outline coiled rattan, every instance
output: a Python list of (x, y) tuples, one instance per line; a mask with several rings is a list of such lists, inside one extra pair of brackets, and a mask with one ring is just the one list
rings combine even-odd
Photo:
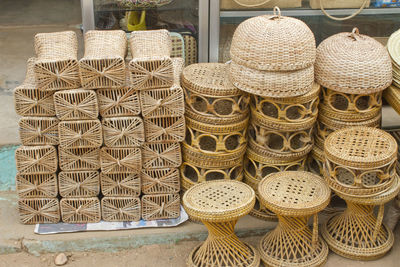
[(144, 127), (141, 117), (131, 117), (105, 118), (102, 121), (103, 134), (104, 140), (104, 144), (108, 147), (139, 147), (145, 142)]
[(78, 89), (74, 89), (72, 90), (67, 90), (59, 91), (54, 94), (54, 101), (57, 117), (61, 120), (78, 120), (97, 119), (99, 112), (98, 104), (96, 94), (93, 90)]
[(145, 143), (142, 147), (142, 156), (143, 168), (147, 169), (160, 168), (175, 167), (175, 168), (179, 167), (182, 163), (182, 158), (180, 144), (178, 143)]
[(60, 169), (64, 171), (92, 170), (96, 170), (100, 169), (100, 148), (63, 148), (59, 147), (59, 157)]
[(19, 218), (21, 223), (26, 224), (49, 223), (58, 223), (60, 220), (60, 209), (59, 202), (57, 198), (32, 198), (28, 199), (19, 199), (18, 204)]
[(71, 171), (69, 172), (61, 172), (58, 174), (59, 188), (60, 195), (63, 197), (97, 197), (100, 191), (100, 186), (99, 171)]
[(22, 145), (58, 145), (59, 141), (58, 127), (59, 121), (56, 117), (22, 117), (19, 121), (19, 134)]
[(155, 195), (146, 195), (142, 196), (142, 218), (145, 220), (154, 220), (163, 219), (178, 218), (180, 215), (180, 198), (179, 194), (157, 194)]
[(139, 172), (119, 173), (113, 173), (107, 174), (100, 172), (101, 191), (104, 196), (121, 197), (130, 197), (139, 196), (141, 191), (141, 178)]
[(43, 146), (21, 146), (16, 149), (15, 153), (16, 167), (17, 171), (21, 174), (51, 174), (56, 172), (58, 167), (57, 152), (56, 147), (49, 145), (45, 145)]
[(95, 223), (100, 221), (101, 217), (101, 212), (100, 201), (96, 196), (91, 198), (65, 198), (61, 199), (60, 204), (61, 211), (62, 221), (66, 223)]
[(145, 194), (156, 194), (175, 193), (179, 193), (180, 189), (180, 179), (179, 170), (176, 168), (162, 168), (160, 169), (143, 169), (141, 173), (142, 187), (142, 192)]
[(141, 217), (141, 203), (139, 197), (104, 197), (101, 201), (101, 207), (102, 219), (105, 221), (114, 222), (136, 221), (139, 221)]
[(185, 136), (185, 119), (183, 115), (179, 117), (166, 117), (152, 118), (144, 119), (144, 126), (145, 132), (146, 142), (158, 143), (159, 142), (180, 142), (184, 140)]
[(50, 198), (57, 197), (58, 192), (57, 179), (57, 174), (23, 174), (17, 173), (15, 180), (16, 180), (16, 190), (20, 198)]
[(102, 126), (100, 121), (98, 119), (94, 120), (70, 121), (61, 121), (59, 124), (59, 129), (60, 147), (65, 148), (82, 148), (99, 147), (103, 144)]
[(101, 150), (101, 154), (100, 158), (101, 164), (101, 168), (102, 172), (106, 174), (113, 173), (120, 173), (131, 172), (136, 173), (140, 172), (142, 165), (142, 159), (141, 152), (140, 148), (113, 148), (103, 147)]

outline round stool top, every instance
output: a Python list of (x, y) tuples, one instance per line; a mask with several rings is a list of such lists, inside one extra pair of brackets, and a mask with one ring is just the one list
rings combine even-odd
[(384, 166), (397, 158), (397, 144), (395, 139), (388, 133), (379, 129), (368, 127), (357, 126), (338, 130), (330, 134), (325, 141), (324, 148), (327, 159), (337, 164), (360, 169), (363, 168), (369, 169), (374, 167), (378, 168)]
[(241, 182), (232, 180), (216, 180), (197, 184), (186, 191), (182, 199), (183, 205), (187, 213), (194, 219), (212, 222), (224, 222), (233, 220), (243, 216), (249, 213), (255, 204), (255, 192), (251, 187)]
[(330, 189), (324, 180), (319, 176), (310, 172), (298, 171), (285, 171), (272, 174), (269, 175), (260, 182), (258, 188), (261, 203), (265, 205), (269, 209), (279, 215), (290, 216), (302, 216), (314, 214), (325, 208), (328, 204), (330, 199)]

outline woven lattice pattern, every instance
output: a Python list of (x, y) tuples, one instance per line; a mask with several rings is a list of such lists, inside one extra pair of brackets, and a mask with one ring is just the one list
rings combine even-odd
[(170, 117), (156, 118), (144, 119), (144, 126), (145, 130), (146, 142), (180, 142), (184, 140), (185, 136), (185, 118), (182, 116), (178, 117)]
[(129, 41), (131, 52), (132, 58), (145, 58), (170, 56), (172, 48), (170, 33), (166, 30), (152, 30), (150, 31), (136, 31), (132, 32)]
[(101, 150), (101, 168), (102, 172), (106, 174), (113, 173), (119, 173), (132, 172), (136, 173), (140, 171), (142, 165), (142, 161), (141, 152), (140, 148), (113, 148), (103, 147)]
[(100, 203), (99, 199), (96, 197), (91, 198), (63, 198), (60, 202), (62, 221), (66, 223), (94, 223), (99, 222), (101, 218)]
[(118, 118), (104, 118), (102, 121), (104, 141), (105, 145), (109, 147), (137, 147), (141, 146), (144, 142), (145, 138), (144, 133), (144, 128), (142, 119), (139, 117), (122, 117)]
[(61, 172), (58, 174), (59, 184), (59, 192), (62, 197), (94, 197), (98, 195), (100, 191), (100, 186), (99, 173), (96, 171), (73, 171), (69, 172)]
[(143, 168), (147, 169), (156, 168), (161, 168), (178, 167), (182, 164), (182, 159), (180, 145), (179, 143), (145, 143), (142, 147), (142, 152)]
[(141, 203), (138, 197), (134, 198), (130, 197), (105, 197), (101, 200), (102, 212), (102, 217), (104, 221), (114, 221), (118, 222), (133, 221), (139, 221), (141, 217)]
[(52, 91), (66, 89), (74, 89), (80, 86), (79, 70), (78, 65), (77, 54), (78, 46), (77, 37), (75, 33), (71, 31), (67, 31), (63, 32), (41, 33), (35, 35), (35, 49), (37, 56), (34, 66), (34, 71), (38, 88), (44, 91)]
[(54, 198), (34, 198), (30, 199), (18, 199), (18, 207), (20, 222), (24, 224), (51, 223), (58, 223), (60, 220), (60, 208), (58, 199)]
[(134, 173), (124, 173), (108, 174), (102, 173), (100, 174), (101, 188), (103, 195), (108, 196), (127, 196), (125, 197), (139, 196), (141, 191), (141, 178), (138, 172)]
[(96, 170), (100, 168), (100, 148), (59, 148), (59, 158), (60, 166), (61, 170), (66, 171), (91, 170)]
[(143, 117), (148, 118), (170, 117), (173, 116), (182, 116), (184, 113), (184, 97), (182, 88), (179, 86), (173, 86), (169, 88), (164, 88), (148, 90), (144, 90), (140, 91), (141, 106), (142, 112)]
[(19, 120), (19, 134), (22, 145), (58, 145), (59, 140), (58, 131), (58, 126), (59, 120), (53, 117), (24, 117)]
[(102, 89), (96, 90), (100, 112), (100, 115), (104, 118), (115, 117), (132, 116), (139, 115), (141, 111), (140, 106), (139, 96), (137, 91), (133, 88), (127, 87), (116, 89)]
[(197, 63), (198, 61), (197, 54), (197, 41), (195, 37), (189, 34), (183, 34), (184, 41), (185, 55), (185, 66), (186, 66)]
[(82, 148), (99, 147), (103, 144), (102, 127), (100, 120), (83, 120), (81, 121), (64, 121), (60, 122), (59, 127), (60, 146), (63, 148)]
[(96, 94), (93, 90), (76, 89), (71, 90), (67, 90), (59, 91), (54, 94), (54, 101), (57, 117), (61, 120), (78, 120), (97, 119), (99, 111)]
[(180, 181), (179, 170), (176, 168), (164, 168), (162, 169), (143, 169), (141, 173), (142, 185), (142, 192), (145, 194), (156, 194), (175, 193), (179, 193), (180, 189)]
[(46, 174), (55, 173), (58, 167), (57, 154), (56, 148), (54, 146), (46, 145), (44, 146), (21, 146), (16, 149), (15, 155), (16, 165), (17, 171), (21, 174)]
[(84, 36), (85, 48), (84, 57), (79, 62), (81, 82), (83, 87), (88, 89), (107, 88), (114, 88), (123, 86), (125, 83), (125, 60), (124, 60), (127, 50), (127, 40), (125, 32), (121, 30), (113, 30), (111, 31), (88, 31)]
[(179, 194), (158, 194), (156, 195), (144, 195), (142, 198), (142, 218), (145, 220), (152, 220), (165, 219), (176, 218), (180, 216), (180, 198)]
[(50, 198), (57, 197), (58, 191), (57, 182), (57, 178), (56, 174), (16, 174), (16, 188), (19, 198)]

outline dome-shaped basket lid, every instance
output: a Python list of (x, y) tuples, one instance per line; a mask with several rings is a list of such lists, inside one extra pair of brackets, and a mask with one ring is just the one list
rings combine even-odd
[(328, 38), (321, 43), (317, 49), (317, 57), (315, 65), (315, 73), (316, 81), (323, 86), (330, 89), (349, 94), (369, 94), (381, 91), (388, 87), (392, 81), (392, 69), (390, 56), (387, 51), (379, 42), (372, 38), (365, 35), (360, 34), (356, 27), (351, 33), (347, 32), (339, 33)]
[(237, 63), (258, 70), (285, 71), (302, 69), (308, 67), (314, 63), (316, 54), (316, 49), (315, 38), (312, 32), (306, 24), (300, 20), (289, 17), (281, 16), (279, 8), (274, 7), (274, 15), (270, 16), (267, 15), (254, 17), (243, 22), (237, 27), (232, 40), (230, 52), (231, 58)]

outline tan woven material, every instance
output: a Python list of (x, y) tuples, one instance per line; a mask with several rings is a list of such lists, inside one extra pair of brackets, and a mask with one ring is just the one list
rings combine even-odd
[(60, 147), (65, 148), (82, 148), (99, 147), (103, 144), (102, 126), (100, 121), (96, 119), (96, 120), (69, 121), (62, 121), (59, 123), (59, 127)]
[(13, 92), (14, 94), (14, 101), (16, 113), (21, 116), (40, 116), (42, 117), (55, 116), (55, 111), (52, 92), (43, 91), (37, 88), (34, 74), (34, 66), (35, 58), (29, 58), (27, 62), (27, 67), (25, 79), (22, 84), (15, 88)]
[(165, 219), (178, 218), (180, 215), (180, 198), (179, 194), (158, 194), (154, 195), (146, 195), (142, 196), (142, 220), (152, 220)]
[(103, 147), (101, 150), (101, 154), (100, 158), (101, 164), (101, 168), (102, 172), (106, 174), (131, 172), (136, 173), (140, 172), (142, 164), (142, 158), (140, 148), (113, 148)]
[(85, 46), (84, 57), (79, 62), (80, 75), (82, 87), (87, 89), (110, 88), (115, 88), (123, 86), (125, 83), (125, 58), (127, 51), (127, 39), (126, 34), (123, 30), (101, 31), (92, 30), (85, 33), (84, 40)]
[(52, 223), (58, 223), (60, 220), (60, 209), (59, 202), (57, 198), (32, 198), (30, 199), (19, 199), (18, 202), (19, 219), (22, 224)]
[(241, 23), (235, 31), (232, 41), (230, 52), (231, 57), (234, 62), (252, 69), (260, 70), (279, 71), (290, 71), (302, 69), (309, 67), (314, 63), (316, 54), (316, 47), (314, 35), (305, 23), (297, 19), (289, 17), (281, 16), (279, 8), (274, 8), (274, 15), (253, 17)]
[(120, 117), (118, 118), (105, 118), (102, 120), (102, 124), (104, 140), (104, 144), (108, 147), (137, 147), (141, 146), (144, 142), (145, 138), (144, 133), (144, 127), (142, 119), (139, 117)]
[(147, 169), (158, 168), (179, 167), (182, 163), (182, 158), (181, 151), (179, 143), (145, 143), (142, 147), (142, 154), (143, 168)]
[(388, 87), (392, 82), (392, 72), (391, 61), (388, 52), (379, 42), (372, 38), (365, 35), (359, 34), (358, 29), (354, 28), (352, 33), (345, 32), (334, 35), (325, 40), (318, 46), (315, 67), (315, 78), (318, 83), (327, 88), (341, 92), (351, 94), (369, 94), (381, 91)]
[(302, 5), (302, 0), (221, 0), (220, 5), (221, 10), (241, 10), (245, 9), (247, 10), (252, 9), (256, 9), (273, 8), (274, 6), (278, 6), (281, 8), (286, 8), (301, 7)]
[[(186, 95), (186, 100), (185, 113), (186, 118), (190, 118), (199, 122), (212, 125), (227, 125), (242, 122), (249, 117), (249, 111), (247, 103), (245, 108), (242, 114), (230, 117), (222, 116), (224, 117), (218, 116), (213, 115), (211, 116), (202, 114), (195, 110), (204, 110), (202, 107), (202, 100), (196, 101), (193, 105), (196, 106), (196, 102), (200, 104), (200, 108), (196, 107), (194, 111), (191, 106), (187, 105), (192, 101), (187, 98), (188, 95), (185, 91)], [(222, 113), (226, 113), (225, 111), (229, 112), (230, 106), (231, 104), (227, 105), (225, 101), (222, 101), (222, 107), (223, 105)], [(248, 96), (244, 97), (245, 96), (238, 98), (238, 102), (242, 103), (241, 106), (245, 103), (241, 100), (245, 99), (247, 101)]]
[(176, 168), (163, 168), (161, 169), (143, 169), (141, 173), (142, 187), (142, 192), (145, 194), (158, 194), (175, 193), (179, 193), (180, 189), (180, 179), (179, 170)]
[(383, 95), (385, 99), (398, 114), (400, 114), (400, 89), (392, 85), (383, 92)]
[(100, 202), (96, 196), (92, 198), (65, 198), (61, 199), (60, 203), (62, 220), (65, 223), (95, 223), (100, 221), (101, 217), (101, 213)]
[(139, 115), (141, 111), (138, 91), (133, 88), (129, 87), (123, 87), (125, 88), (113, 89), (102, 89), (96, 90), (99, 106), (100, 111), (100, 115), (104, 118), (109, 118), (129, 116), (134, 116)]
[(259, 266), (259, 254), (255, 249), (239, 240), (234, 231), (235, 224), (239, 218), (248, 214), (254, 205), (255, 199), (255, 194), (251, 187), (240, 182), (236, 181), (228, 181), (212, 181), (199, 184), (186, 191), (183, 197), (183, 204), (186, 211), (190, 217), (203, 222), (208, 229), (209, 235), (205, 242), (193, 250), (187, 261), (187, 266)]
[(171, 52), (170, 56), (173, 58), (179, 57), (180, 58), (185, 58), (184, 51), (184, 41), (183, 37), (180, 33), (176, 32), (170, 32), (171, 40)]
[(100, 167), (100, 148), (59, 148), (59, 155), (60, 169), (64, 171), (92, 170), (98, 170)]
[(58, 174), (59, 188), (60, 195), (65, 198), (66, 197), (95, 197), (99, 194), (100, 190), (100, 180), (98, 171), (73, 171), (69, 172), (61, 172)]
[(59, 141), (58, 127), (59, 121), (56, 117), (24, 117), (19, 120), (19, 134), (22, 145), (58, 145)]
[(104, 197), (101, 201), (101, 205), (102, 209), (101, 211), (102, 215), (102, 219), (105, 221), (114, 222), (137, 221), (139, 221), (141, 216), (141, 203), (139, 197)]
[(325, 158), (323, 149), (322, 149), (316, 145), (313, 148), (313, 149), (308, 156), (307, 163), (307, 171), (311, 172), (318, 175), (323, 176), (323, 165), (325, 161)]
[(148, 31), (132, 31), (129, 41), (132, 58), (158, 57), (170, 56), (172, 47), (170, 33), (166, 30), (152, 30)]
[(59, 91), (54, 94), (54, 101), (57, 117), (61, 120), (76, 120), (97, 119), (99, 112), (98, 104), (96, 94), (93, 90), (75, 89), (72, 90), (67, 90)]
[(103, 196), (120, 197), (130, 197), (139, 196), (141, 191), (141, 178), (139, 173), (135, 172), (136, 173), (122, 173), (110, 174), (100, 173), (101, 189)]
[(16, 180), (16, 190), (20, 198), (50, 198), (57, 197), (58, 192), (57, 181), (57, 174), (21, 174), (17, 173), (15, 180)]
[(183, 34), (184, 41), (185, 55), (185, 66), (186, 66), (197, 63), (198, 61), (198, 56), (197, 41), (195, 37), (191, 35), (187, 34)]
[(16, 149), (15, 153), (16, 167), (17, 171), (21, 174), (51, 174), (56, 172), (58, 167), (57, 152), (56, 147), (49, 145), (43, 146), (21, 146)]
[(37, 57), (34, 66), (34, 70), (37, 86), (43, 91), (51, 91), (67, 89), (74, 89), (80, 86), (79, 70), (77, 57), (78, 45), (76, 33), (68, 30), (63, 32), (43, 33), (36, 34), (34, 39), (35, 43), (35, 49)]
[(144, 119), (144, 126), (145, 130), (146, 142), (158, 143), (167, 142), (181, 142), (185, 137), (185, 119), (183, 115), (179, 117), (170, 117), (156, 118)]

